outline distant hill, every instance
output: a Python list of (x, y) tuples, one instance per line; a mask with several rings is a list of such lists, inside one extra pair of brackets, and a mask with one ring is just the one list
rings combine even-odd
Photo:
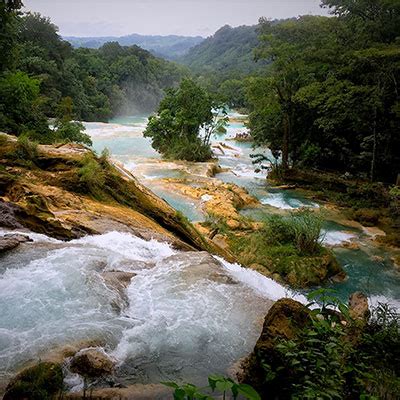
[(213, 36), (209, 37), (189, 50), (187, 54), (181, 57), (178, 61), (188, 66), (195, 71), (216, 71), (220, 73), (240, 72), (247, 73), (255, 71), (262, 64), (254, 62), (254, 50), (258, 43), (257, 25), (251, 26), (241, 26), (233, 28), (229, 25), (225, 25), (216, 32)]
[(171, 60), (175, 60), (180, 57), (184, 56), (191, 48), (202, 42), (205, 38), (198, 36), (194, 37), (188, 36), (179, 36), (175, 35), (161, 36), (151, 36), (135, 34), (118, 37), (109, 36), (103, 37), (62, 37), (76, 47), (92, 48), (97, 49), (107, 42), (117, 42), (123, 46), (128, 46), (137, 45), (151, 52), (155, 55)]

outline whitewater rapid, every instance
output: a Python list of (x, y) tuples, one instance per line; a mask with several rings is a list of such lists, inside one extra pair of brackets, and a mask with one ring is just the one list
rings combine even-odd
[[(232, 364), (252, 350), (261, 330), (263, 320), (273, 300), (289, 295), (296, 296), (277, 283), (255, 272), (213, 257), (206, 253), (186, 253), (174, 249), (168, 244), (152, 240), (146, 241), (127, 233), (111, 232), (106, 234), (86, 237), (68, 242), (63, 242), (41, 235), (29, 234), (34, 241), (23, 245), (2, 257), (0, 269), (0, 380), (6, 380), (29, 360), (38, 360), (42, 355), (69, 343), (88, 340), (99, 340), (106, 343), (105, 350), (118, 361), (118, 377), (125, 382), (157, 382), (167, 379), (181, 379), (201, 383), (211, 372), (225, 373)], [(119, 292), (108, 285), (103, 277), (104, 272), (117, 270), (135, 274), (126, 290), (127, 305)]]

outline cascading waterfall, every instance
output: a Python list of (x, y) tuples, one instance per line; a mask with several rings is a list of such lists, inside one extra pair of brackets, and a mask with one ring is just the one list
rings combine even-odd
[[(234, 362), (251, 351), (259, 335), (264, 317), (271, 304), (271, 300), (291, 293), (275, 282), (255, 272), (213, 257), (207, 253), (183, 252), (172, 249), (170, 244), (143, 240), (127, 233), (111, 232), (106, 234), (86, 237), (68, 242), (64, 242), (29, 233), (34, 242), (26, 243), (2, 257), (0, 271), (0, 380), (6, 380), (28, 360), (34, 360), (50, 350), (73, 342), (97, 339), (106, 343), (105, 349), (118, 361), (117, 377), (126, 383), (157, 382), (168, 379), (182, 379), (202, 383), (210, 372), (225, 373)], [(103, 273), (117, 270), (135, 274), (123, 295), (107, 284)]]

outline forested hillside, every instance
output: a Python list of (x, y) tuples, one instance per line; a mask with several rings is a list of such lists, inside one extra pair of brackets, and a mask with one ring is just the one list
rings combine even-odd
[(257, 26), (242, 26), (234, 28), (227, 25), (218, 30), (215, 34), (191, 49), (180, 61), (187, 65), (195, 71), (200, 72), (217, 72), (221, 74), (248, 73), (253, 72), (262, 66), (254, 61), (254, 50), (258, 43), (258, 39)]
[[(117, 114), (130, 114), (152, 111), (158, 104), (164, 93), (164, 89), (175, 86), (187, 72), (183, 67), (158, 58), (137, 46), (124, 47), (115, 42), (106, 43), (99, 49), (75, 49), (58, 35), (57, 28), (49, 19), (38, 14), (18, 15), (19, 2), (11, 3), (2, 11), (2, 30), (0, 38), (2, 54), (0, 66), (0, 129), (15, 134), (32, 131), (48, 134), (47, 118), (67, 113), (70, 118), (89, 121), (105, 121)], [(64, 111), (67, 103), (69, 111)]]
[(358, 177), (394, 183), (400, 170), (400, 96), (399, 92), (400, 72), (400, 1), (375, 1), (372, 8), (366, 1), (324, 0), (323, 5), (331, 10), (333, 17), (306, 16), (274, 24), (266, 20), (260, 20), (260, 44), (257, 51), (257, 56), (272, 63), (266, 75), (249, 79), (247, 85), (247, 97), (251, 112), (249, 126), (257, 143), (265, 144), (282, 155), (282, 166), (285, 171), (290, 167), (312, 167), (327, 170), (347, 172)]
[(155, 55), (163, 57), (170, 60), (174, 60), (185, 55), (193, 47), (202, 42), (204, 38), (200, 36), (193, 37), (189, 36), (167, 35), (169, 36), (131, 34), (129, 35), (117, 37), (113, 36), (99, 37), (64, 37), (64, 39), (71, 43), (74, 47), (99, 48), (108, 42), (117, 42), (122, 46), (129, 46), (136, 45), (151, 52)]

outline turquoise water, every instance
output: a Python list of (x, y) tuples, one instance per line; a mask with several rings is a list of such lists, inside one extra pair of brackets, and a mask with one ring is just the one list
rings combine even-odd
[(104, 148), (108, 149), (114, 157), (118, 158), (120, 157), (124, 159), (128, 156), (132, 156), (133, 154), (137, 157), (154, 158), (161, 158), (160, 154), (151, 147), (151, 143), (150, 139), (141, 137), (111, 137), (109, 138), (101, 138), (93, 140), (93, 149), (99, 154), (102, 152)]
[[(362, 244), (359, 250), (334, 247), (335, 256), (348, 274), (348, 281), (329, 285), (337, 291), (343, 301), (354, 291), (361, 290), (378, 300), (388, 299), (400, 307), (400, 273), (393, 268), (390, 258), (365, 240), (365, 235), (357, 229), (347, 227), (332, 221), (325, 221), (323, 227), (326, 243), (335, 246), (344, 241), (355, 239)], [(260, 221), (274, 209), (288, 212), (301, 207), (320, 207), (316, 203), (293, 190), (281, 190), (268, 188), (265, 170), (255, 174), (250, 155), (253, 151), (251, 142), (239, 142), (228, 139), (245, 130), (244, 124), (234, 121), (228, 125), (226, 134), (215, 135), (212, 139), (213, 144), (223, 143), (230, 147), (223, 147), (225, 154), (218, 154), (220, 165), (231, 170), (217, 175), (217, 179), (244, 187), (264, 205), (259, 208), (241, 210), (242, 215)], [(100, 153), (106, 146), (111, 152), (113, 157), (127, 165), (135, 173), (135, 166), (160, 158), (159, 154), (152, 149), (150, 140), (143, 138), (142, 134), (147, 122), (147, 116), (135, 116), (114, 118), (109, 124), (94, 124), (89, 127), (88, 133), (93, 133), (93, 148)], [(152, 179), (167, 178), (181, 178), (190, 177), (187, 173), (178, 168), (153, 165), (146, 173), (144, 184), (191, 220), (197, 222), (205, 219), (198, 203), (163, 187)], [(271, 158), (269, 150), (263, 149), (265, 154)]]
[(356, 290), (362, 291), (372, 298), (373, 301), (389, 302), (395, 307), (400, 308), (400, 273), (394, 269), (392, 263), (387, 255), (378, 249), (363, 246), (358, 250), (354, 250), (342, 248), (335, 248), (334, 252), (337, 259), (348, 275), (348, 280), (341, 283), (332, 284), (331, 287), (338, 292), (338, 296), (344, 300), (348, 299), (349, 295)]

